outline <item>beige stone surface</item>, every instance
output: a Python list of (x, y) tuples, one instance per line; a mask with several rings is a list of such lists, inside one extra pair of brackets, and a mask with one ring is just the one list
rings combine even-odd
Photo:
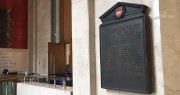
[(10, 72), (15, 71), (22, 70), (23, 72), (28, 70), (28, 50), (26, 49), (18, 49), (4, 48), (0, 48), (0, 54), (2, 58), (4, 54), (5, 55), (6, 55), (5, 57), (7, 56), (12, 58), (6, 58), (7, 59), (3, 58), (4, 59), (0, 58), (2, 63), (0, 63), (0, 68), (0, 73), (5, 69), (7, 69), (5, 68), (2, 68), (1, 66), (3, 66), (3, 64), (10, 61), (3, 62), (2, 60), (11, 60), (10, 62), (14, 62), (17, 64), (10, 65), (9, 63), (9, 66), (13, 66), (14, 67), (7, 68), (8, 69)]
[(162, 42), (163, 58), (164, 75), (165, 85), (165, 94), (168, 95), (180, 95), (180, 85), (179, 87), (180, 79), (180, 42), (180, 15), (179, 9), (180, 11), (180, 1), (178, 0), (160, 0), (160, 7), (161, 25)]
[(22, 82), (24, 83), (17, 83), (17, 95), (72, 95), (72, 87), (66, 87), (66, 89), (63, 88), (63, 86), (58, 85), (57, 84), (55, 89), (53, 84), (41, 83), (33, 83), (25, 82), (27, 83)]
[(48, 69), (48, 42), (50, 42), (51, 34), (51, 0), (37, 0), (37, 48), (36, 46), (37, 50), (37, 58), (36, 62), (37, 68), (37, 72), (38, 74), (47, 75)]
[(33, 72), (33, 68), (35, 68), (35, 60), (36, 54), (35, 56), (36, 41), (36, 35), (35, 37), (36, 31), (36, 21), (37, 23), (36, 18), (36, 0), (28, 0), (28, 62), (31, 64), (28, 64), (28, 72)]
[(89, 21), (87, 0), (82, 0), (76, 1), (78, 0), (72, 0), (72, 44), (73, 62), (73, 95), (91, 95), (90, 92), (90, 68), (89, 51)]

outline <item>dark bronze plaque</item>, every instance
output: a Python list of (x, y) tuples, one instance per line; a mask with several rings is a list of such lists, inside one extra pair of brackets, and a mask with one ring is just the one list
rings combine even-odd
[[(151, 89), (150, 68), (150, 56), (148, 48), (149, 47), (148, 42), (149, 35), (148, 34), (146, 22), (147, 22), (146, 11), (146, 6), (142, 5), (123, 3), (118, 3), (114, 6), (103, 15), (100, 17), (102, 22), (103, 22), (100, 27), (100, 52), (101, 58), (100, 56), (101, 64), (101, 84), (102, 88), (112, 89), (116, 89), (130, 91), (146, 93), (151, 93)], [(123, 17), (119, 18), (116, 17), (116, 8), (119, 8), (117, 7), (121, 7), (125, 10), (124, 11)]]

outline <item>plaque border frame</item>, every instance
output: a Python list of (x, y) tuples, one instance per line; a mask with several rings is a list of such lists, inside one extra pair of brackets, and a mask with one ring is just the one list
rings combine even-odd
[[(152, 64), (151, 66), (152, 61), (151, 48), (150, 37), (151, 39), (151, 33), (149, 31), (148, 24), (149, 26), (148, 18), (149, 20), (148, 13), (145, 11), (147, 10), (147, 6), (138, 4), (134, 4), (118, 2), (117, 4), (116, 4), (109, 10), (103, 14), (100, 18), (102, 22), (102, 24), (101, 24), (99, 29), (100, 33), (100, 65), (102, 69), (101, 63), (102, 62), (101, 53), (102, 52), (101, 49), (102, 45), (101, 44), (101, 31), (102, 33), (101, 28), (102, 27), (105, 25), (111, 24), (113, 23), (117, 23), (121, 22), (125, 20), (136, 19), (134, 18), (142, 17), (143, 19), (143, 35), (142, 34), (143, 38), (143, 47), (146, 52), (143, 53), (147, 53), (144, 55), (146, 55), (145, 60), (146, 61), (144, 65), (145, 66), (145, 70), (146, 76), (145, 75), (146, 81), (146, 91), (142, 91), (132, 90), (116, 88), (107, 87), (103, 87), (102, 84), (102, 74), (101, 75), (101, 88), (116, 90), (128, 91), (133, 92), (148, 94), (152, 93), (153, 92), (152, 89), (152, 76), (151, 72), (152, 66), (151, 68)], [(138, 8), (141, 8), (142, 10), (134, 12), (135, 13), (137, 13), (132, 17), (126, 17), (127, 13), (126, 15), (124, 11), (124, 16), (122, 18), (118, 18), (118, 20), (115, 16), (115, 18), (111, 17), (113, 18), (104, 18), (117, 7), (119, 6), (124, 6), (124, 8), (127, 6)], [(102, 70), (101, 68), (101, 74), (102, 72)], [(130, 15), (132, 14), (127, 14)]]

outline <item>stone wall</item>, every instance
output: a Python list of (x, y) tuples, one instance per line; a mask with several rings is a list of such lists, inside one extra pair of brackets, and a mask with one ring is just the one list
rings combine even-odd
[(180, 80), (180, 59), (180, 30), (180, 16), (179, 18), (180, 12), (179, 13), (180, 7), (180, 1), (178, 0), (160, 0), (160, 8), (161, 26), (162, 46), (163, 54), (163, 58), (164, 76), (165, 94), (168, 95), (180, 95), (180, 88), (179, 84)]
[(22, 70), (24, 73), (24, 71), (28, 71), (28, 50), (26, 49), (14, 49), (4, 48), (0, 48), (0, 73), (4, 70), (2, 69), (7, 69), (11, 72), (13, 71), (17, 71)]

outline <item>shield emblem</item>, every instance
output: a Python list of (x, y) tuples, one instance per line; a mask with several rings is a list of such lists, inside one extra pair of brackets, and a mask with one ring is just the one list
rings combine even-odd
[(123, 7), (120, 6), (116, 8), (115, 13), (116, 17), (118, 18), (122, 17), (123, 13)]

